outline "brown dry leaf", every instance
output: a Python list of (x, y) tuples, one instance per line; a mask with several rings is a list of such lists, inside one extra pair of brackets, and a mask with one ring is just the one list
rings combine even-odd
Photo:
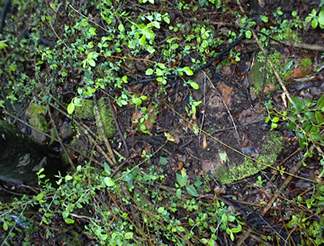
[(136, 109), (133, 113), (131, 119), (131, 121), (133, 125), (137, 125), (139, 123), (139, 119), (143, 116), (143, 113)]
[(264, 94), (268, 94), (275, 91), (276, 89), (275, 85), (270, 83), (270, 84), (265, 85), (264, 89), (263, 90)]
[(230, 107), (231, 103), (232, 99), (231, 101), (232, 97), (231, 99), (233, 92), (233, 88), (228, 86), (224, 83), (219, 83), (221, 84), (218, 84), (217, 88), (220, 92), (226, 105), (229, 107)]
[(178, 144), (180, 143), (180, 139), (178, 135), (176, 133), (166, 132), (165, 131), (164, 135), (168, 141)]
[(146, 119), (144, 123), (146, 128), (146, 129), (151, 130), (153, 128), (154, 124), (156, 121), (157, 115), (157, 111), (156, 111), (154, 106), (153, 105), (149, 105), (148, 108), (148, 116), (149, 116), (147, 120)]
[(216, 154), (215, 157), (211, 160), (202, 160), (201, 163), (201, 173), (203, 174), (214, 173), (221, 165), (218, 154), (217, 156)]
[(202, 149), (206, 149), (208, 147), (207, 138), (205, 134), (203, 134), (202, 143)]
[(262, 107), (261, 110), (256, 107), (254, 108), (250, 108), (243, 110), (239, 113), (238, 120), (242, 125), (247, 124), (249, 124), (255, 122), (260, 121), (264, 119), (263, 111)]
[(296, 67), (291, 73), (288, 77), (287, 80), (303, 78), (310, 74), (312, 70), (311, 68), (306, 68)]
[(184, 164), (180, 159), (177, 163), (177, 171), (181, 171), (184, 167)]

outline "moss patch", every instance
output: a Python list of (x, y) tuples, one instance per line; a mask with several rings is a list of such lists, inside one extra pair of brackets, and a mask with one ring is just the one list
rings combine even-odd
[[(102, 125), (103, 130), (102, 128), (98, 127), (99, 122), (96, 122), (99, 135), (102, 136), (104, 133), (107, 138), (111, 138), (115, 135), (116, 131), (116, 128), (112, 113), (112, 110), (103, 97), (98, 100), (98, 109), (100, 118)], [(104, 131), (105, 132), (100, 132), (100, 131)]]
[(42, 132), (47, 132), (49, 127), (47, 121), (45, 117), (46, 111), (46, 107), (43, 106), (32, 102), (27, 109), (26, 114), (29, 118), (29, 124), (36, 129)]
[(252, 92), (253, 91), (257, 97), (260, 93), (264, 92), (264, 88), (269, 85), (276, 85), (276, 79), (271, 67), (268, 61), (270, 60), (273, 64), (275, 68), (283, 78), (288, 71), (284, 71), (286, 66), (285, 60), (281, 53), (276, 51), (266, 56), (261, 52), (257, 54), (255, 62), (251, 69), (249, 74), (249, 78), (251, 85)]
[(94, 114), (94, 104), (93, 100), (89, 99), (83, 99), (79, 102), (81, 103), (75, 107), (75, 113), (74, 111), (75, 116), (76, 116), (81, 119), (94, 119), (95, 115)]
[[(98, 103), (98, 114), (99, 112), (100, 119), (95, 117), (95, 104), (93, 100), (89, 99), (82, 99), (80, 103), (80, 105), (75, 108), (75, 116), (76, 116), (81, 119), (95, 120), (96, 121), (97, 131), (98, 136), (103, 136), (104, 134), (107, 138), (111, 138), (115, 135), (116, 131), (116, 127), (114, 122), (112, 113), (111, 109), (109, 105), (104, 97), (103, 97), (98, 100), (97, 105)], [(101, 121), (102, 125), (102, 127), (99, 126), (101, 125), (99, 121)]]
[(248, 177), (254, 175), (262, 170), (263, 170), (270, 166), (275, 162), (278, 155), (282, 149), (282, 137), (278, 134), (274, 132), (270, 132), (268, 135), (266, 140), (262, 147), (261, 154), (257, 158), (255, 162), (248, 158), (245, 158), (244, 162), (237, 166), (230, 168), (226, 168), (222, 167), (216, 170), (215, 175), (219, 181), (223, 184), (229, 184)]

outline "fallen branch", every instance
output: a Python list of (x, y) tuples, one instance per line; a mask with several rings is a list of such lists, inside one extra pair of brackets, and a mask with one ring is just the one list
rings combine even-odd
[[(281, 186), (272, 197), (271, 199), (263, 209), (261, 214), (262, 214), (263, 217), (271, 208), (274, 202), (276, 201), (280, 194), (281, 193), (287, 188), (288, 184), (292, 181), (293, 177), (294, 176), (288, 176), (285, 180), (283, 184)], [(248, 229), (244, 235), (240, 238), (237, 245), (239, 246), (243, 244), (245, 240), (249, 237), (252, 232), (252, 229)], [(302, 166), (303, 161), (301, 161), (295, 166), (294, 166), (291, 172), (292, 174), (296, 175), (298, 171)]]

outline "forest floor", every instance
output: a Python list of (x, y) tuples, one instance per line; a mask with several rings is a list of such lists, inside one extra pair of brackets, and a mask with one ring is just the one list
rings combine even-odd
[(30, 168), (17, 164), (21, 176), (13, 182), (0, 181), (0, 235), (1, 245), (250, 245), (319, 245), (323, 243), (323, 188), (324, 62), (324, 5), (318, 1), (231, 1), (211, 0), (189, 1), (159, 1), (149, 0), (127, 1), (40, 1), (3, 1), (0, 25), (0, 108), (1, 116), (39, 144), (45, 145), (62, 158), (66, 168), (58, 170), (58, 165), (48, 159), (46, 164)]

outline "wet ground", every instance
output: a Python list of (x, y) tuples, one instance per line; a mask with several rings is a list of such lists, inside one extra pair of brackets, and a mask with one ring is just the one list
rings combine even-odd
[[(122, 157), (118, 163), (117, 171), (122, 171), (142, 161), (145, 154), (151, 157), (149, 165), (159, 165), (162, 156), (168, 163), (161, 168), (167, 177), (166, 185), (173, 185), (177, 171), (186, 170), (191, 180), (199, 177), (211, 179), (215, 194), (223, 197), (224, 201), (243, 217), (248, 227), (253, 229), (253, 235), (266, 234), (276, 235), (280, 238), (289, 238), (284, 228), (288, 215), (301, 209), (293, 198), (302, 195), (310, 196), (314, 185), (314, 179), (318, 181), (320, 156), (316, 154), (306, 161), (306, 165), (298, 170), (294, 169), (303, 158), (303, 152), (299, 147), (297, 139), (292, 130), (287, 130), (284, 122), (278, 122), (278, 126), (271, 130), (271, 124), (265, 120), (269, 115), (269, 110), (266, 106), (270, 100), (275, 110), (287, 110), (287, 99), (282, 97), (283, 93), (282, 89), (267, 69), (257, 75), (253, 74), (254, 68), (259, 71), (266, 65), (272, 54), (280, 53), (281, 57), (277, 61), (278, 68), (290, 65), (286, 78), (286, 87), (292, 96), (298, 96), (302, 99), (317, 99), (324, 93), (323, 56), (322, 52), (276, 43), (268, 48), (269, 56), (261, 66), (258, 62), (259, 49), (255, 42), (248, 40), (243, 40), (233, 47), (240, 55), (240, 61), (234, 61), (228, 51), (222, 59), (217, 60), (205, 69), (197, 70), (192, 79), (199, 85), (199, 90), (191, 90), (183, 84), (181, 79), (175, 79), (167, 86), (165, 93), (147, 102), (149, 120), (143, 121), (150, 134), (139, 131), (138, 126), (142, 113), (135, 106), (118, 107), (114, 99), (116, 91), (109, 89), (97, 92), (96, 98), (105, 98), (111, 120), (115, 126), (113, 138), (109, 138), (113, 147)], [(47, 109), (38, 109), (36, 119), (26, 110), (16, 122), (21, 131), (31, 136), (37, 142), (50, 145), (61, 153), (72, 170), (74, 164), (90, 161), (97, 164), (108, 159), (99, 149), (97, 145), (106, 151), (106, 144), (103, 139), (97, 142), (92, 139), (99, 135), (98, 117), (91, 111), (91, 116), (81, 116), (76, 114), (78, 124), (67, 114), (61, 111), (59, 105), (70, 101), (78, 76), (63, 85), (58, 85), (53, 94), (61, 96), (59, 104), (50, 104)], [(221, 15), (214, 11), (197, 11), (193, 17), (189, 11), (184, 13), (168, 6), (168, 10), (174, 22), (201, 22), (214, 23), (219, 29), (219, 34), (224, 33), (230, 28), (237, 29), (236, 24), (229, 22), (226, 14)], [(300, 14), (306, 13), (310, 9), (301, 1), (288, 1), (284, 4), (280, 1), (244, 1), (251, 16), (270, 13), (279, 5), (287, 13), (297, 6)], [(155, 95), (159, 89), (158, 84), (153, 81), (139, 83), (136, 79), (127, 85), (127, 90), (139, 95)], [(301, 32), (302, 42), (323, 45), (323, 32), (310, 30), (306, 36)], [(146, 64), (136, 61), (126, 67), (134, 77), (145, 72)], [(190, 114), (192, 108), (188, 105), (193, 100), (200, 101), (196, 114)], [(286, 179), (291, 176), (282, 173), (293, 173), (296, 178), (285, 184)], [(257, 240), (252, 236), (246, 241), (247, 245), (255, 244)], [(168, 34), (160, 31), (158, 38), (160, 42)], [(312, 61), (305, 67), (301, 66), (303, 58)], [(135, 4), (133, 12), (146, 10)], [(3, 189), (13, 193), (11, 186), (3, 185)], [(45, 119), (49, 124), (45, 129), (42, 123)], [(298, 242), (298, 232), (291, 235)], [(271, 209), (265, 210), (267, 204), (272, 204)], [(45, 131), (47, 135), (38, 134), (40, 130)], [(187, 61), (176, 61), (181, 64)], [(260, 6), (260, 2), (264, 2), (264, 6)], [(42, 124), (35, 125), (35, 121)], [(225, 49), (224, 45), (219, 49)]]

